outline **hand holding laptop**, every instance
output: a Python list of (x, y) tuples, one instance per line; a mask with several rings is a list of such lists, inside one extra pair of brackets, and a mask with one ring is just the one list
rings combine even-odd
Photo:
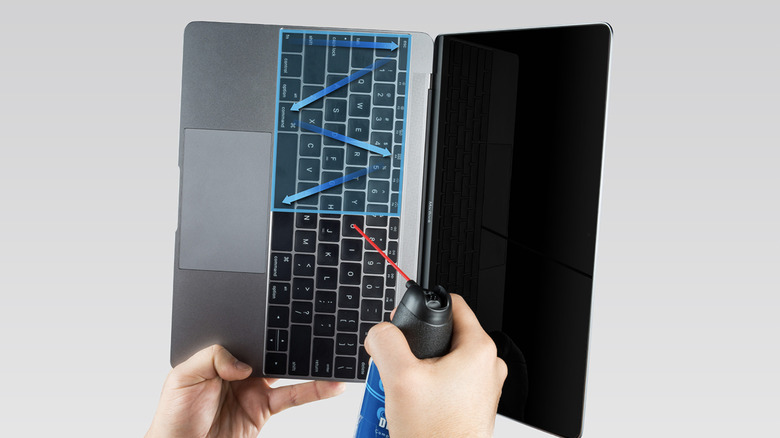
[[(440, 359), (419, 360), (413, 356), (401, 331), (389, 323), (382, 323), (370, 331), (365, 345), (374, 358), (382, 376), (387, 396), (387, 410), (393, 429), (392, 438), (427, 436), (435, 432), (439, 436), (491, 436), (502, 385), (507, 374), (506, 364), (496, 356), (495, 344), (481, 327), (474, 314), (460, 296), (452, 295), (454, 324), (451, 352)], [(343, 382), (315, 381), (294, 385), (271, 388), (274, 379), (249, 377), (252, 369), (220, 346), (214, 345), (200, 351), (171, 371), (164, 385), (158, 409), (146, 437), (255, 437), (271, 416), (288, 408), (338, 395), (346, 388)]]
[(200, 351), (173, 369), (165, 382), (157, 411), (146, 438), (199, 437), (256, 437), (262, 427), (271, 416), (290, 407), (332, 397), (343, 392), (346, 385), (342, 382), (315, 381), (273, 388), (269, 386), (277, 379), (261, 378), (250, 378), (251, 367), (237, 359), (223, 347), (215, 344)]

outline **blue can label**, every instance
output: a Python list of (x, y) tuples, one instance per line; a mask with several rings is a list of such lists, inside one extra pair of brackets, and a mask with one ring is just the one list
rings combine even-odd
[(387, 421), (385, 415), (385, 395), (383, 386), (377, 369), (372, 360), (366, 380), (366, 385), (355, 437), (358, 438), (389, 438), (389, 432), (387, 428)]

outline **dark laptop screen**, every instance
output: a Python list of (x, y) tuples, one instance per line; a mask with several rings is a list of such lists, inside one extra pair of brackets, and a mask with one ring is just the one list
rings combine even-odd
[(605, 122), (611, 31), (608, 25), (598, 24), (440, 36), (437, 40), (437, 95), (434, 112), (437, 121), (433, 131), (435, 155), (432, 159), (428, 227), (430, 237), (425, 249), (429, 265), (423, 269), (429, 286), (441, 284), (450, 291), (462, 293), (493, 338), (510, 369), (498, 412), (540, 429), (566, 437), (580, 436), (582, 427), (591, 302)]

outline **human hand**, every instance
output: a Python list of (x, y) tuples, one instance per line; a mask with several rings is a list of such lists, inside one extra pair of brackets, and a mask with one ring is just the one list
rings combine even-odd
[(453, 330), (451, 351), (443, 357), (420, 360), (415, 357), (400, 329), (389, 323), (380, 323), (370, 330), (365, 341), (365, 347), (376, 365), (381, 377), (386, 397), (385, 412), (391, 438), (421, 437), (488, 437), (492, 436), (501, 389), (507, 374), (507, 367), (503, 360), (497, 357), (495, 344), (482, 328), (477, 319), (462, 297), (452, 294)]
[(165, 381), (158, 408), (146, 438), (205, 437), (256, 437), (263, 426), (271, 416), (290, 407), (335, 396), (344, 391), (345, 383), (316, 381), (274, 388), (270, 386), (277, 379), (263, 378), (248, 378), (252, 371), (250, 366), (239, 361), (220, 345), (213, 345), (200, 351), (173, 369)]

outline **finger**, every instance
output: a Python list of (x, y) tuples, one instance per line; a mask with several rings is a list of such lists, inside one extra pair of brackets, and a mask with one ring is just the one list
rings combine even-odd
[(473, 342), (483, 342), (485, 333), (476, 316), (462, 297), (456, 294), (451, 294), (453, 310), (453, 323), (452, 346), (453, 351), (459, 346)]
[(223, 347), (219, 345), (213, 345), (198, 352), (187, 360), (174, 368), (171, 374), (172, 379), (180, 386), (187, 386), (199, 383), (205, 380), (213, 379), (218, 376), (227, 381), (241, 380), (247, 378), (251, 373), (251, 367), (237, 359)]
[(270, 414), (274, 415), (288, 408), (332, 397), (340, 394), (345, 391), (346, 386), (345, 382), (322, 381), (314, 381), (310, 382), (273, 388), (268, 397)]
[(394, 375), (417, 362), (418, 360), (411, 351), (408, 342), (399, 328), (392, 324), (383, 322), (376, 325), (370, 329), (365, 340), (364, 345), (368, 353), (372, 358), (380, 371), (380, 375)]

